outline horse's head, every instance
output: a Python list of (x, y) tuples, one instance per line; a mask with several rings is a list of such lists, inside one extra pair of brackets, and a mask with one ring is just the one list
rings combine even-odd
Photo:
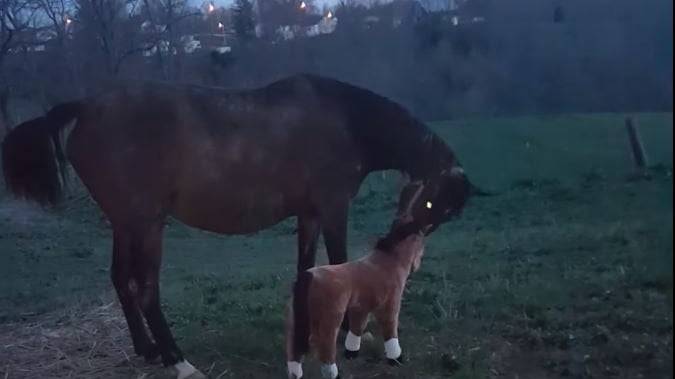
[(471, 185), (460, 166), (453, 167), (425, 180), (414, 181), (405, 186), (400, 196), (398, 215), (394, 225), (405, 222), (413, 221), (422, 227), (427, 236), (443, 223), (460, 214), (467, 202), (471, 192)]

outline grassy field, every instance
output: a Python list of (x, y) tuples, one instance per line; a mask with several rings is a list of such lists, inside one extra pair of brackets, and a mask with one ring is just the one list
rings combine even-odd
[[(652, 166), (649, 178), (634, 178), (622, 114), (598, 114), (496, 119), (473, 119), (431, 124), (457, 151), (470, 177), (482, 187), (499, 193), (493, 197), (475, 199), (460, 220), (444, 226), (430, 238), (422, 270), (410, 279), (401, 316), (401, 342), (409, 363), (395, 369), (384, 364), (376, 326), (370, 325), (376, 340), (366, 345), (359, 361), (339, 362), (343, 379), (388, 378), (672, 378), (673, 220), (672, 193), (672, 114), (636, 114)], [(0, 193), (0, 378), (96, 377), (160, 377), (170, 374), (131, 356), (131, 344), (108, 278), (111, 242), (106, 222), (83, 191), (75, 191), (64, 205), (48, 213)], [(291, 221), (249, 237), (227, 237), (201, 232), (172, 222), (166, 235), (162, 290), (165, 310), (185, 356), (213, 378), (283, 378), (285, 367), (283, 351), (283, 307), (287, 300), (295, 266), (295, 238)], [(398, 174), (387, 173), (370, 176), (353, 205), (350, 224), (350, 257), (361, 256), (387, 227), (393, 217)], [(320, 378), (315, 360), (307, 363), (308, 378)]]

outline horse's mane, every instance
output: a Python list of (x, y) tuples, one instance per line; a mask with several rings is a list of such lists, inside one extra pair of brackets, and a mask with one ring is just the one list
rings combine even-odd
[(405, 224), (395, 226), (389, 231), (387, 235), (379, 239), (375, 245), (375, 249), (387, 253), (393, 252), (397, 245), (412, 235), (420, 233), (422, 228), (415, 222), (409, 222)]
[(346, 117), (348, 131), (361, 147), (365, 157), (369, 157), (370, 170), (395, 169), (403, 171), (416, 178), (428, 176), (428, 173), (436, 169), (436, 164), (444, 159), (454, 159), (454, 155), (442, 139), (409, 112), (405, 107), (390, 99), (364, 88), (334, 79), (310, 74), (300, 74), (283, 79), (266, 87), (268, 91), (287, 94), (290, 90), (303, 91), (307, 90), (310, 96), (315, 96), (321, 102), (340, 109)]

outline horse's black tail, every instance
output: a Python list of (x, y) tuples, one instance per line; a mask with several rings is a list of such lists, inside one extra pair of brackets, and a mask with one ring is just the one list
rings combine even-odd
[(66, 158), (61, 133), (63, 127), (79, 116), (81, 105), (76, 102), (59, 104), (51, 109), (46, 116), (33, 119), (18, 125), (9, 132), (2, 142), (2, 163), (4, 179), (9, 191), (16, 196), (34, 200), (41, 204), (55, 204), (61, 199), (66, 177)]
[(293, 289), (293, 349), (295, 355), (301, 355), (306, 354), (309, 350), (310, 323), (309, 291), (313, 275), (308, 271), (304, 271), (299, 273)]

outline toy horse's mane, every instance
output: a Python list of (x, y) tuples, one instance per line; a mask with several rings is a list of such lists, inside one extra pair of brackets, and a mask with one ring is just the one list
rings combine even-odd
[(415, 222), (410, 222), (405, 224), (396, 226), (391, 229), (387, 235), (379, 239), (376, 244), (375, 247), (377, 250), (388, 253), (393, 252), (396, 246), (410, 236), (414, 234), (419, 234), (422, 228)]

